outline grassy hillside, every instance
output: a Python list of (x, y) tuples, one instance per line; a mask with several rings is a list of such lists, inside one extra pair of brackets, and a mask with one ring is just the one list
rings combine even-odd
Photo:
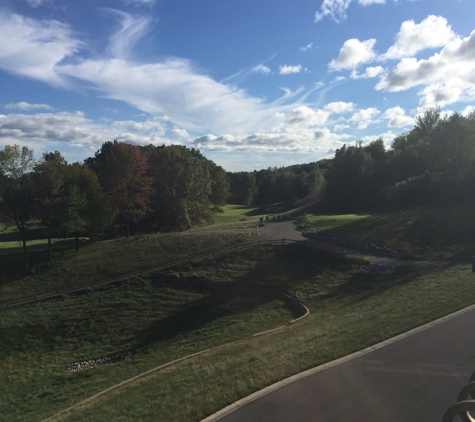
[[(153, 283), (146, 279), (136, 279), (120, 287), (110, 287), (84, 295), (46, 302), (24, 307), (4, 310), (0, 322), (0, 373), (4, 382), (0, 383), (0, 419), (11, 422), (20, 421), (37, 421), (107, 387), (151, 368), (183, 356), (228, 342), (244, 338), (252, 334), (284, 324), (295, 316), (282, 301), (169, 289)], [(133, 359), (113, 365), (72, 373), (65, 370), (70, 363), (104, 356), (132, 349), (136, 354)]]
[(338, 236), (354, 238), (400, 250), (422, 259), (449, 259), (454, 260), (471, 259), (475, 252), (475, 223), (473, 206), (465, 205), (440, 205), (431, 207), (427, 206), (412, 207), (397, 211), (385, 213), (375, 213), (368, 215), (307, 215), (308, 224), (300, 229), (304, 231), (325, 230)]
[(195, 275), (207, 279), (264, 287), (273, 287), (293, 293), (311, 309), (311, 315), (297, 324), (259, 338), (253, 338), (152, 374), (55, 420), (60, 421), (154, 421), (158, 420), (197, 421), (232, 402), (285, 377), (365, 347), (475, 302), (475, 293), (470, 265), (428, 268), (401, 268), (386, 274), (365, 274), (358, 272), (359, 261), (344, 259), (328, 253), (320, 253), (295, 245), (276, 249), (267, 247), (230, 256), (214, 263), (190, 266), (179, 271), (170, 271), (168, 275), (183, 276)]
[(243, 242), (250, 238), (242, 231), (221, 231), (217, 232), (192, 230), (182, 233), (154, 234), (135, 236), (128, 239), (122, 238), (86, 241), (78, 252), (71, 248), (57, 250), (52, 266), (47, 263), (45, 251), (36, 253), (28, 247), (34, 264), (29, 272), (22, 269), (23, 259), (19, 245), (15, 253), (0, 253), (0, 268), (2, 272), (0, 288), (0, 302), (18, 299), (65, 289), (95, 281), (111, 278), (176, 261)]

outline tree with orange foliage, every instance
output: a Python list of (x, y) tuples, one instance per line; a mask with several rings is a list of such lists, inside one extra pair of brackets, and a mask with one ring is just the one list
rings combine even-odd
[(151, 186), (152, 180), (145, 175), (148, 166), (147, 157), (141, 150), (139, 146), (118, 142), (114, 142), (106, 158), (104, 167), (100, 175), (101, 183), (117, 213), (125, 220), (126, 226), (126, 236), (129, 237), (130, 233), (130, 221), (137, 222), (147, 214), (150, 197), (153, 191)]

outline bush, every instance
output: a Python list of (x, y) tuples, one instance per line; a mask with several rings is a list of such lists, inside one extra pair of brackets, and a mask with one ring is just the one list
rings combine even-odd
[(310, 219), (309, 219), (307, 214), (304, 214), (304, 215), (298, 218), (295, 224), (297, 229), (300, 230), (302, 230), (309, 226), (311, 223)]

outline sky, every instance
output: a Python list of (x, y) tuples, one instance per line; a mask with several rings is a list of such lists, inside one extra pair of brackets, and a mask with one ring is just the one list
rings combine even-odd
[(430, 107), (439, 107), (445, 112), (471, 113), (475, 105), (475, 0), (48, 0), (0, 0), (0, 147), (16, 144), (33, 149), (38, 159), (44, 152), (59, 150), (69, 162), (81, 161), (93, 155), (105, 141), (115, 140), (142, 145), (182, 145), (197, 149), (228, 171), (249, 171), (311, 162), (330, 157), (345, 144), (366, 143), (382, 137), (388, 148), (395, 137), (411, 129), (415, 118)]

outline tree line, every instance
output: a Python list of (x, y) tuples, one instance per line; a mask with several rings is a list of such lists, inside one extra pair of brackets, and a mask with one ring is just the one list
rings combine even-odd
[(282, 201), (291, 201), (295, 205), (302, 205), (319, 199), (330, 210), (337, 212), (357, 212), (395, 208), (426, 203), (456, 202), (474, 200), (475, 178), (475, 111), (466, 116), (455, 113), (443, 115), (439, 108), (432, 108), (416, 118), (414, 128), (395, 138), (390, 147), (386, 149), (382, 138), (364, 145), (360, 140), (354, 145), (346, 145), (336, 150), (334, 157), (314, 163), (250, 172), (228, 173), (231, 189), (230, 202), (240, 204), (264, 204)]
[(181, 146), (139, 146), (113, 141), (105, 142), (95, 154), (81, 163), (69, 164), (58, 151), (45, 153), (39, 161), (34, 160), (32, 151), (26, 147), (6, 146), (0, 153), (0, 213), (4, 223), (15, 225), (21, 237), (27, 267), (26, 243), (32, 226), (42, 228), (48, 239), (50, 258), (52, 238), (75, 237), (77, 246), (80, 236), (93, 237), (105, 231), (116, 232), (122, 229), (128, 238), (131, 229), (144, 231), (181, 230), (212, 223), (214, 213), (227, 203), (247, 205), (260, 205), (286, 201), (297, 207), (319, 200), (335, 212), (359, 212), (429, 203), (471, 201), (475, 200), (475, 112), (465, 116), (455, 113), (443, 116), (439, 109), (430, 109), (417, 118), (413, 129), (395, 138), (387, 150), (381, 138), (364, 145), (360, 142), (337, 149), (333, 158), (307, 164), (249, 172), (226, 172), (198, 151)]
[(44, 153), (40, 160), (35, 162), (32, 149), (8, 144), (0, 153), (0, 212), (4, 224), (16, 226), (21, 238), (26, 268), (28, 268), (28, 258), (26, 247), (32, 227), (41, 228), (47, 237), (49, 256), (51, 261), (51, 238), (75, 237), (77, 249), (80, 237), (94, 237), (106, 231), (123, 230), (128, 238), (132, 226), (136, 230), (147, 231), (184, 230), (194, 226), (212, 223), (214, 212), (225, 204), (229, 195), (229, 183), (225, 171), (198, 151), (181, 146), (138, 146), (109, 140), (91, 157), (83, 163), (68, 163), (58, 151)]

